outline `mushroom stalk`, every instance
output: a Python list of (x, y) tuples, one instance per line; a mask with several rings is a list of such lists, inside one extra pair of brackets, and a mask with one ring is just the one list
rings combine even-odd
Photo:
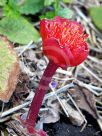
[(35, 93), (35, 95), (32, 102), (29, 110), (28, 115), (26, 119), (26, 123), (31, 126), (34, 127), (36, 121), (39, 111), (40, 108), (45, 94), (47, 90), (52, 77), (53, 76), (55, 72), (58, 67), (54, 62), (50, 61), (46, 69), (45, 70), (43, 75), (41, 79), (38, 87)]

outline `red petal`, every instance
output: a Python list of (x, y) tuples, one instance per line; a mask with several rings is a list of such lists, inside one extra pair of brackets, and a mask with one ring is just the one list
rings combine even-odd
[(88, 36), (87, 34), (84, 34), (83, 27), (79, 24), (77, 22), (68, 20), (69, 19), (62, 18), (58, 16), (51, 20), (42, 20), (40, 24), (40, 32), (42, 37), (43, 43), (44, 52), (47, 57), (51, 60), (55, 62), (58, 66), (62, 67), (69, 66), (76, 66), (82, 62), (84, 61), (87, 56), (89, 51), (88, 46), (86, 40)]

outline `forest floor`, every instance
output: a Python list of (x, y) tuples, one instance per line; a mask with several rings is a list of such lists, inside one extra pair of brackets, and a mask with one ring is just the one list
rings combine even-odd
[[(95, 5), (97, 3), (92, 3), (89, 1), (88, 3), (84, 2), (80, 2), (76, 0), (76, 3), (67, 5), (63, 3), (62, 6), (63, 7), (69, 6), (76, 14), (76, 16), (74, 16), (74, 20), (80, 22), (85, 26), (85, 30), (89, 35), (89, 44), (90, 52), (88, 57), (86, 61), (77, 67), (73, 68), (68, 68), (67, 70), (63, 70), (59, 68), (56, 73), (53, 77), (47, 93), (44, 99), (43, 104), (40, 110), (38, 121), (36, 124), (36, 128), (45, 130), (49, 136), (102, 136), (101, 129), (102, 131), (102, 39), (102, 35), (95, 25), (90, 21), (90, 17), (88, 16), (87, 9), (91, 4)], [(23, 128), (20, 127), (17, 121), (17, 116), (21, 115), (20, 116), (25, 119), (26, 118), (29, 107), (34, 95), (34, 93), (38, 85), (40, 79), (48, 63), (48, 59), (43, 55), (42, 50), (42, 42), (40, 41), (36, 44), (31, 42), (27, 45), (23, 46), (15, 47), (15, 50), (19, 56), (20, 60), (21, 73), (19, 77), (18, 83), (12, 97), (8, 103), (0, 103), (0, 106), (2, 110), (0, 118), (1, 120), (0, 128), (1, 136), (7, 136), (5, 135), (14, 136), (25, 136)], [(35, 25), (38, 29), (39, 25), (39, 21)]]

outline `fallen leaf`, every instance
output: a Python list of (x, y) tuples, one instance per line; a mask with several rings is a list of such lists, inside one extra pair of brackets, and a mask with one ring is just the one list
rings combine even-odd
[(84, 110), (91, 114), (95, 119), (99, 118), (99, 116), (97, 112), (96, 105), (95, 106), (96, 102), (95, 104), (95, 98), (93, 94), (88, 90), (85, 88), (81, 88), (83, 87), (78, 86), (78, 84), (75, 84), (75, 87), (72, 89), (71, 89), (67, 91), (71, 94), (78, 106), (79, 107)]
[(62, 100), (63, 103), (66, 108), (66, 109), (68, 112), (69, 118), (72, 123), (77, 126), (80, 126), (84, 123), (84, 119), (78, 111), (73, 108), (70, 104), (68, 104), (66, 100)]
[(5, 101), (3, 102), (7, 102), (10, 98), (15, 89), (18, 79), (18, 78), (20, 71), (19, 61), (16, 53), (12, 47), (11, 43), (4, 37), (1, 37), (0, 35), (0, 100)]
[(49, 109), (45, 112), (44, 110), (44, 113), (40, 120), (44, 123), (49, 124), (50, 123), (54, 123), (60, 120), (60, 116), (58, 111), (52, 108), (47, 108)]
[(53, 99), (49, 99), (47, 103), (48, 109), (45, 111), (41, 113), (41, 119), (40, 120), (44, 123), (54, 123), (58, 121), (59, 119), (60, 121), (60, 115), (59, 110), (60, 112), (60, 106), (58, 101), (53, 101), (56, 99), (51, 98)]

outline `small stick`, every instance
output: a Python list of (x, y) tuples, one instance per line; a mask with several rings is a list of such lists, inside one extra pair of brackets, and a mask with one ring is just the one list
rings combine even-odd
[(30, 45), (34, 42), (32, 41), (31, 40), (29, 44), (24, 47), (26, 48), (22, 48), (24, 49), (17, 55), (20, 56), (30, 47), (28, 46), (32, 46)]
[(55, 91), (51, 84), (49, 85), (51, 89), (55, 94), (55, 95), (61, 106), (63, 110), (67, 116), (68, 118), (69, 116), (68, 111), (67, 111), (65, 106), (61, 100), (55, 92)]
[(102, 83), (102, 80), (95, 74), (88, 68), (83, 64), (81, 64), (82, 68), (83, 68), (87, 71), (95, 78), (101, 83)]
[(83, 131), (87, 124), (87, 121), (85, 117), (82, 113), (81, 111), (73, 99), (69, 93), (68, 94), (68, 95), (70, 99), (73, 103), (76, 108), (84, 120), (85, 124), (83, 126), (81, 130), (81, 133)]

